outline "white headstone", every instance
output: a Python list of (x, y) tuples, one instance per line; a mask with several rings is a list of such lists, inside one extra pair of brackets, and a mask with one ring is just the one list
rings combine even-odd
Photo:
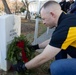
[(8, 51), (7, 46), (7, 45), (11, 43), (11, 41), (15, 38), (13, 37), (20, 36), (21, 30), (21, 20), (19, 16), (15, 15), (2, 15), (4, 16), (0, 16), (0, 69), (4, 69), (2, 70), (7, 71), (9, 69), (10, 65), (6, 59), (7, 53), (7, 49)]

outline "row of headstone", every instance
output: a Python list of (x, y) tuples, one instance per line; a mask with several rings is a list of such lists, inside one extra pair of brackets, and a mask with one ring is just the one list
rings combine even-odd
[(7, 54), (8, 47), (7, 49), (7, 47), (9, 43), (10, 45), (11, 41), (15, 38), (13, 37), (20, 36), (21, 32), (21, 20), (19, 16), (15, 15), (2, 15), (4, 16), (0, 16), (0, 69), (4, 69), (2, 70), (7, 71), (9, 69), (10, 65), (10, 63), (6, 60)]

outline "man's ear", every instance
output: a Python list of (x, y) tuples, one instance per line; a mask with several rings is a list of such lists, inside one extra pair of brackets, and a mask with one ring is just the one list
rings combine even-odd
[(53, 16), (51, 17), (54, 17), (55, 19), (55, 14), (52, 12), (49, 13)]

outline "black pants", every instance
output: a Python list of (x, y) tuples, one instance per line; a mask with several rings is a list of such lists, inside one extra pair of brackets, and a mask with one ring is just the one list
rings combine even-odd
[(75, 48), (71, 46), (69, 46), (66, 50), (62, 50), (56, 55), (55, 59), (57, 60), (62, 59), (66, 59), (67, 58), (67, 54), (69, 54), (72, 58), (76, 58), (76, 48)]

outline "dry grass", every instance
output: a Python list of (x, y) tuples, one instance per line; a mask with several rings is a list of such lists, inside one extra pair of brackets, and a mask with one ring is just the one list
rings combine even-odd
[[(22, 34), (25, 35), (30, 42), (33, 42), (34, 38), (35, 25), (35, 21), (29, 21), (31, 22), (24, 20), (22, 20), (21, 31)], [(38, 28), (38, 37), (43, 33), (46, 31), (46, 26), (44, 26), (40, 21)]]

